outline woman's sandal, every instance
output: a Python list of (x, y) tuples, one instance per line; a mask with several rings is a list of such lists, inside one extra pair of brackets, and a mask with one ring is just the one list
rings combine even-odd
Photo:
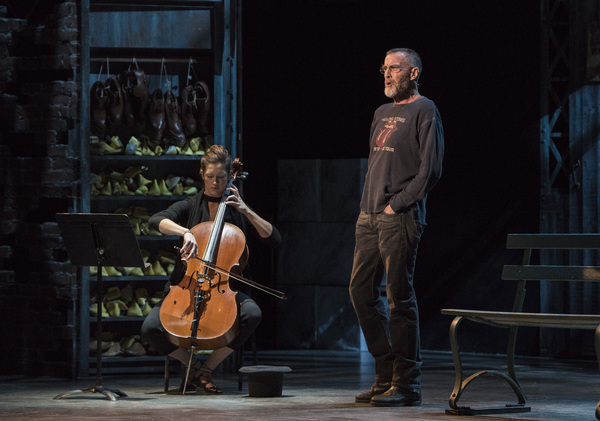
[[(212, 381), (212, 370), (204, 364), (197, 360), (191, 365), (188, 384), (185, 391), (195, 390), (196, 387), (201, 387), (206, 394), (221, 394), (222, 392), (220, 388)], [(183, 389), (183, 383), (180, 388)]]

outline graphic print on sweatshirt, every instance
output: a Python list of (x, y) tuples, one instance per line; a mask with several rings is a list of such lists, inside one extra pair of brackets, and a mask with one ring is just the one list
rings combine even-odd
[(393, 120), (385, 123), (384, 127), (380, 129), (379, 133), (376, 138), (376, 145), (379, 147), (383, 147), (387, 141), (394, 132), (398, 130), (397, 125), (397, 121)]

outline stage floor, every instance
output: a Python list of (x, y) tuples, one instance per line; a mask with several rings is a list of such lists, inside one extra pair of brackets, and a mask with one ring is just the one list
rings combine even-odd
[[(600, 377), (595, 361), (557, 362), (544, 359), (519, 358), (517, 371), (532, 411), (524, 413), (469, 416), (453, 416), (445, 414), (455, 379), (451, 353), (425, 352), (423, 356), (423, 405), (415, 407), (378, 407), (354, 403), (354, 394), (369, 388), (373, 380), (373, 363), (368, 353), (320, 351), (294, 351), (259, 352), (258, 365), (290, 366), (292, 372), (284, 374), (282, 396), (271, 398), (249, 397), (246, 376), (242, 391), (238, 391), (236, 374), (219, 374), (214, 379), (224, 393), (218, 396), (205, 395), (201, 392), (182, 395), (176, 391), (181, 378), (172, 376), (170, 392), (164, 393), (164, 377), (154, 374), (132, 375), (103, 375), (102, 386), (118, 389), (128, 395), (113, 402), (100, 393), (77, 393), (56, 401), (55, 396), (77, 389), (86, 389), (95, 385), (96, 377), (71, 381), (47, 378), (0, 377), (0, 419), (15, 420), (49, 419), (64, 420), (174, 420), (201, 419), (210, 420), (396, 420), (400, 418), (413, 421), (426, 420), (500, 420), (591, 421), (595, 419), (594, 412), (600, 398)], [(497, 377), (488, 376), (479, 379), (469, 387), (461, 400), (460, 405), (476, 407), (502, 406), (516, 403), (516, 398), (507, 385)], [(502, 358), (497, 356), (468, 355), (463, 358), (465, 374), (470, 375), (475, 369), (501, 369), (504, 365)], [(487, 399), (484, 405), (476, 405), (476, 398)]]

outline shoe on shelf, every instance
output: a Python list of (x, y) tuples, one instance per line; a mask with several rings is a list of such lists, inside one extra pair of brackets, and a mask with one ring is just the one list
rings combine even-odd
[(381, 394), (374, 396), (371, 400), (371, 405), (378, 406), (416, 406), (421, 405), (422, 399), (420, 391), (413, 391), (405, 389), (402, 389), (396, 386), (391, 386), (388, 390)]
[(161, 191), (160, 190), (156, 179), (154, 179), (152, 184), (149, 188), (148, 190), (148, 194), (152, 196), (159, 196), (161, 195)]
[(121, 299), (126, 302), (128, 303), (132, 301), (133, 301), (133, 297), (134, 293), (132, 284), (128, 284), (123, 288), (121, 290)]
[(113, 342), (108, 350), (102, 353), (101, 355), (107, 357), (112, 357), (117, 356), (122, 354), (122, 350), (120, 345), (119, 342)]
[(155, 274), (155, 275), (162, 276), (166, 276), (167, 274), (160, 262), (157, 260), (153, 263), (152, 267)]
[[(94, 303), (90, 305), (90, 315), (96, 317), (98, 314), (98, 307), (97, 303)], [(102, 317), (109, 317), (109, 315), (105, 308), (104, 304), (101, 305)]]
[(120, 288), (117, 286), (113, 286), (115, 287), (110, 287), (108, 288), (106, 293), (104, 296), (105, 299), (109, 301), (113, 301), (120, 298), (121, 296)]
[(180, 183), (178, 183), (173, 189), (172, 193), (174, 194), (172, 195), (183, 195), (184, 193), (183, 189), (183, 185)]
[(108, 314), (112, 317), (116, 317), (120, 316), (121, 312), (121, 309), (118, 300), (114, 300), (112, 301), (108, 301), (106, 305), (107, 310)]
[(138, 301), (133, 301), (128, 308), (127, 312), (127, 316), (135, 316), (142, 317), (143, 315), (142, 311), (140, 307), (137, 302)]
[(141, 148), (140, 150), (141, 143), (138, 139), (133, 136), (131, 136), (127, 145), (125, 148), (125, 154), (128, 155), (142, 155)]

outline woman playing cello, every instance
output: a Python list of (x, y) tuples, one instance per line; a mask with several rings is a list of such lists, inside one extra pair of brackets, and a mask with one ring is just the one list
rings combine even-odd
[[(204, 187), (198, 194), (175, 203), (165, 210), (154, 214), (150, 219), (150, 226), (167, 235), (177, 235), (183, 237), (183, 245), (180, 250), (182, 258), (177, 264), (165, 289), (163, 300), (168, 293), (171, 285), (177, 285), (185, 276), (187, 260), (198, 257), (198, 243), (190, 229), (203, 222), (213, 221), (228, 185), (232, 166), (230, 153), (220, 145), (214, 145), (201, 159), (200, 175), (204, 183)], [(222, 392), (212, 380), (212, 372), (223, 360), (246, 341), (261, 321), (262, 315), (260, 308), (251, 298), (241, 292), (237, 292), (236, 298), (239, 321), (239, 329), (236, 337), (228, 345), (213, 351), (204, 363), (194, 357), (190, 365), (187, 390), (199, 387), (209, 394), (218, 394)], [(277, 229), (247, 206), (240, 196), (238, 189), (232, 184), (229, 189), (225, 203), (227, 207), (224, 216), (224, 221), (240, 228), (245, 235), (249, 233), (254, 235), (263, 243), (272, 247), (278, 247), (281, 242), (281, 236)], [(160, 303), (151, 310), (143, 324), (141, 333), (144, 340), (162, 355), (168, 355), (182, 362), (187, 367), (190, 361), (189, 351), (173, 344), (167, 339), (160, 317)]]

